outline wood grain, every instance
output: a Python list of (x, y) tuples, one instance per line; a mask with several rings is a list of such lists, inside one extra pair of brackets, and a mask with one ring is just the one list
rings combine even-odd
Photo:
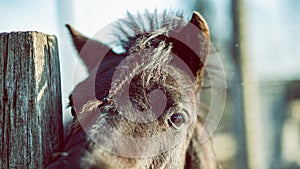
[(63, 133), (60, 78), (60, 71), (57, 41), (56, 37), (37, 32), (14, 32), (0, 34), (0, 139), (0, 163), (1, 169), (18, 168), (43, 168), (53, 159), (52, 154), (62, 150), (63, 142)]

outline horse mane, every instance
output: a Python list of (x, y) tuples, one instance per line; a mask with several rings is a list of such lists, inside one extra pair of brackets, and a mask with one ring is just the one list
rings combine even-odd
[(142, 49), (146, 46), (140, 45), (144, 42), (153, 42), (151, 43), (148, 44), (152, 45), (156, 46), (158, 42), (156, 41), (158, 36), (168, 36), (168, 33), (171, 31), (182, 28), (187, 22), (183, 20), (184, 16), (183, 12), (179, 11), (175, 12), (166, 10), (160, 13), (156, 10), (152, 13), (147, 10), (146, 9), (144, 15), (139, 12), (135, 15), (127, 11), (127, 18), (121, 19), (114, 25), (114, 29), (112, 32), (114, 39), (113, 43), (119, 48), (123, 50), (124, 54), (128, 54)]

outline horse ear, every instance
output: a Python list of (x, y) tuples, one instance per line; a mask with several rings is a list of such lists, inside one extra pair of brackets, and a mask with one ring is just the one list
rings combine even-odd
[(181, 29), (178, 33), (175, 33), (175, 38), (177, 39), (173, 44), (175, 52), (189, 67), (196, 78), (197, 83), (201, 86), (201, 81), (204, 71), (206, 61), (209, 53), (210, 43), (210, 35), (208, 26), (206, 22), (202, 16), (197, 12), (193, 12), (192, 17), (188, 24)]
[(91, 39), (83, 35), (68, 24), (66, 24), (66, 26), (71, 34), (74, 45), (81, 59), (87, 68), (89, 73), (96, 67), (100, 60), (101, 55), (102, 57), (106, 55), (106, 53), (111, 52), (113, 51), (108, 47), (105, 45), (101, 43)]

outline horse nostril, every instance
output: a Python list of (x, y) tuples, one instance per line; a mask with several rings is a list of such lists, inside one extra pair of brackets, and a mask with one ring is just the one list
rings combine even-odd
[(169, 119), (168, 121), (171, 126), (178, 130), (179, 129), (181, 128), (186, 121), (184, 115), (181, 113), (174, 113)]

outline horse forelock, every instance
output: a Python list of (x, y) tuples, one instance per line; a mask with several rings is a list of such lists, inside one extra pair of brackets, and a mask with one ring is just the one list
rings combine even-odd
[(153, 14), (146, 11), (144, 15), (139, 14), (135, 15), (128, 13), (126, 19), (119, 20), (115, 26), (113, 33), (116, 39), (112, 42), (124, 50), (122, 54), (126, 57), (119, 66), (117, 67), (123, 71), (116, 72), (111, 84), (113, 84), (109, 90), (109, 97), (112, 97), (116, 93), (123, 89), (126, 83), (130, 83), (130, 81), (136, 74), (142, 74), (142, 81), (144, 82), (144, 86), (147, 86), (151, 80), (163, 84), (165, 81), (168, 74), (166, 72), (170, 71), (168, 66), (173, 56), (173, 45), (172, 38), (169, 36), (170, 32), (174, 32), (179, 30), (185, 26), (187, 22), (182, 19), (184, 17), (182, 12), (163, 11), (160, 15), (156, 10)]
[(110, 43), (116, 44), (119, 48), (123, 49), (126, 54), (142, 49), (144, 49), (139, 47), (144, 47), (150, 44), (155, 47), (155, 41), (160, 40), (157, 36), (164, 35), (168, 35), (169, 32), (182, 28), (187, 23), (183, 19), (184, 17), (183, 12), (174, 12), (165, 10), (161, 14), (156, 11), (152, 13), (146, 10), (144, 14), (137, 13), (139, 14), (135, 15), (128, 12), (127, 14), (127, 18), (119, 20), (115, 25), (112, 33), (114, 36), (115, 40)]

